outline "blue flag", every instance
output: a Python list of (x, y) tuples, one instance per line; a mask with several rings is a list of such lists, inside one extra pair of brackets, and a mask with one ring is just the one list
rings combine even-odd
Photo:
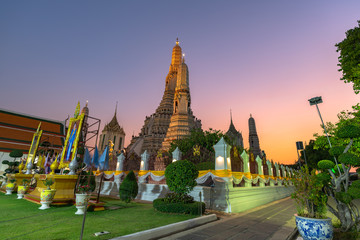
[(84, 161), (84, 162), (86, 165), (86, 167), (90, 167), (91, 165), (91, 159), (90, 154), (88, 148), (85, 148)]
[(104, 151), (103, 153), (99, 159), (99, 168), (101, 171), (105, 171), (106, 170), (109, 168), (109, 147), (107, 146)]
[(99, 167), (99, 155), (98, 150), (96, 145), (95, 147), (94, 154), (92, 159), (91, 164), (97, 168)]

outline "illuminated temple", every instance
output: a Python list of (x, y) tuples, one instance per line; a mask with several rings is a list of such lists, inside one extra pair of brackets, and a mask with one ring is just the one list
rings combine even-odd
[(149, 154), (155, 154), (159, 149), (163, 149), (167, 150), (170, 146), (170, 142), (175, 139), (179, 139), (183, 137), (188, 136), (192, 128), (201, 128), (201, 121), (195, 118), (191, 109), (191, 103), (189, 83), (189, 71), (182, 54), (182, 50), (177, 39), (176, 44), (173, 48), (171, 62), (168, 73), (165, 79), (165, 90), (161, 101), (156, 111), (152, 115), (145, 118), (144, 124), (138, 136), (133, 136), (130, 144), (127, 149), (128, 152), (135, 152), (139, 157), (146, 149)]

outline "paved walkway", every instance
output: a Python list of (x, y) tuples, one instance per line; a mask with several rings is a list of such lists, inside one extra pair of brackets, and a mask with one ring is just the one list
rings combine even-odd
[(210, 240), (284, 240), (291, 234), (295, 227), (295, 222), (294, 213), (296, 213), (296, 209), (294, 202), (291, 198), (285, 198), (242, 213), (236, 214), (230, 217), (189, 230), (160, 239), (165, 240), (172, 240), (176, 239), (183, 240), (201, 240), (205, 239)]

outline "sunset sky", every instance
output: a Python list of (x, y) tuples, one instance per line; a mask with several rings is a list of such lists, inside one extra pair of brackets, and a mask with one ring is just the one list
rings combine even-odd
[(295, 141), (309, 141), (315, 132), (321, 132), (320, 119), (314, 106), (310, 107), (308, 99), (321, 95), (324, 101), (319, 107), (325, 121), (336, 121), (339, 111), (349, 109), (359, 101), (360, 95), (355, 95), (351, 85), (340, 81), (341, 74), (338, 70), (338, 54), (334, 45), (344, 39), (346, 30), (355, 27), (360, 19), (360, 1), (143, 1), (64, 1), (39, 1), (0, 1), (0, 77), (1, 83), (0, 108), (61, 121), (73, 114), (78, 100), (82, 107), (89, 101), (90, 116), (102, 119), (101, 128), (112, 119), (118, 101), (117, 117), (126, 134), (126, 145), (130, 142), (131, 136), (139, 133), (146, 117), (152, 114), (160, 103), (165, 87), (165, 80), (171, 60), (171, 52), (177, 37), (184, 53), (189, 72), (192, 107), (195, 116), (202, 120), (203, 129), (211, 128), (225, 131), (229, 128), (231, 108), (235, 127), (243, 133), (245, 147), (248, 147), (248, 119), (251, 113), (255, 120), (261, 147), (267, 154), (268, 158), (281, 163), (293, 163), (297, 158)]

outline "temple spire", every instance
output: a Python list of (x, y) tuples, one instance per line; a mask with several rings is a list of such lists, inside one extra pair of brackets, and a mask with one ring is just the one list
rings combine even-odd
[(173, 47), (172, 58), (171, 65), (176, 68), (177, 66), (181, 64), (182, 56), (182, 51), (180, 45), (179, 47), (179, 42), (177, 37), (176, 45)]

